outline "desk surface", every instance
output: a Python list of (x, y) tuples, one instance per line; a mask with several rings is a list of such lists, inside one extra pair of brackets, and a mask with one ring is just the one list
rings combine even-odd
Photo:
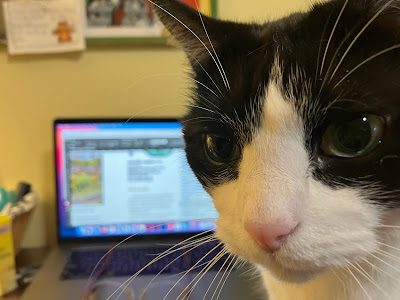
[[(41, 265), (43, 261), (49, 253), (49, 248), (45, 247), (44, 248), (40, 248), (24, 249), (18, 254), (16, 258), (16, 262), (17, 270), (21, 268), (32, 266), (37, 266)], [(15, 291), (8, 294), (4, 296), (0, 296), (0, 300), (18, 300), (25, 290), (27, 286), (26, 284), (19, 283), (19, 287)]]

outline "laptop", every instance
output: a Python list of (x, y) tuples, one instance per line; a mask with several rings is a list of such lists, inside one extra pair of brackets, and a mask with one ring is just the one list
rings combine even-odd
[[(202, 269), (222, 248), (218, 241), (209, 242), (197, 247), (189, 243), (196, 238), (207, 241), (215, 226), (215, 220), (218, 216), (210, 197), (204, 190), (187, 163), (181, 126), (176, 119), (117, 119), (59, 119), (54, 122), (54, 132), (58, 245), (52, 251), (23, 296), (22, 300), (73, 299), (171, 299), (210, 299), (219, 295), (221, 299), (256, 299), (254, 292), (254, 281), (248, 276), (243, 276), (235, 269), (228, 278), (228, 271), (234, 269), (235, 262), (232, 256), (225, 255), (203, 276)], [(130, 281), (129, 278), (140, 270), (140, 274)], [(159, 256), (167, 250), (170, 254)], [(185, 242), (168, 250), (181, 241)]]

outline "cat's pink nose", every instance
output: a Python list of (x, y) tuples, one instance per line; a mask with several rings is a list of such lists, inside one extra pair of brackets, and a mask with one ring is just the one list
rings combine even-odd
[(295, 230), (298, 225), (292, 226), (288, 225), (284, 223), (280, 222), (269, 224), (257, 224), (249, 222), (245, 222), (244, 226), (247, 231), (255, 240), (261, 247), (269, 252), (274, 252), (280, 249), (283, 244), (288, 236)]

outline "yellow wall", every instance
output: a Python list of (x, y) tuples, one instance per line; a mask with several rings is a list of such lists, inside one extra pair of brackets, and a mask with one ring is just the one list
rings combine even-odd
[[(23, 243), (26, 248), (55, 243), (55, 220), (54, 179), (52, 145), (52, 120), (57, 117), (148, 116), (178, 116), (183, 113), (184, 95), (187, 84), (184, 56), (179, 50), (165, 47), (104, 47), (91, 49), (79, 54), (46, 55), (17, 57), (9, 57), (4, 49), (0, 49), (0, 185), (10, 189), (15, 187), (18, 181), (23, 180), (30, 182), (39, 193), (41, 200), (31, 219)], [(288, 12), (309, 7), (310, 0), (219, 0), (219, 14), (222, 19), (243, 20), (263, 20), (277, 17)]]

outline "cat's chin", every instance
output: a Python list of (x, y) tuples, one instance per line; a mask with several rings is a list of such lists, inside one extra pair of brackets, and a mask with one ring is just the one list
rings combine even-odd
[(313, 279), (321, 273), (324, 271), (310, 270), (296, 270), (288, 269), (282, 266), (278, 265), (271, 266), (271, 265), (267, 267), (259, 265), (260, 270), (268, 273), (277, 280), (289, 283), (300, 284), (307, 282)]
[(325, 268), (321, 267), (321, 268), (312, 267), (303, 269), (294, 269), (283, 265), (277, 260), (273, 257), (269, 257), (268, 261), (261, 264), (257, 264), (260, 270), (269, 273), (269, 275), (279, 281), (295, 284), (300, 284), (305, 283), (313, 279), (320, 274), (325, 272)]

